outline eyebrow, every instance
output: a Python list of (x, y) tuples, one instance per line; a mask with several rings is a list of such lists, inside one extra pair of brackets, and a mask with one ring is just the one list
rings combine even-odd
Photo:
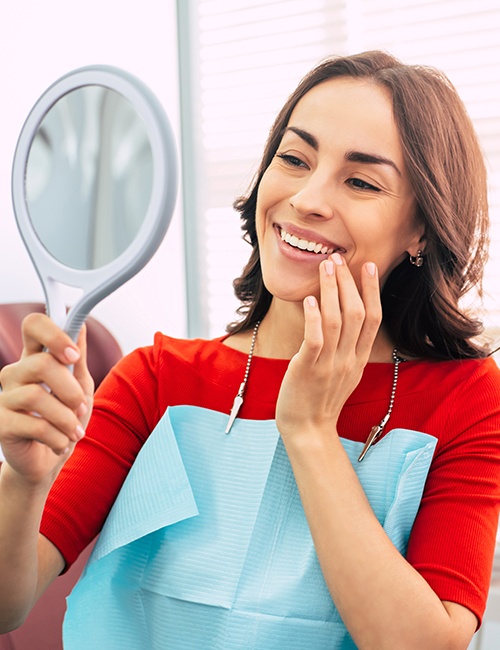
[(378, 155), (365, 153), (357, 151), (349, 151), (345, 156), (346, 160), (350, 162), (357, 162), (366, 164), (385, 165), (392, 167), (397, 173), (401, 178), (402, 175), (396, 164), (391, 159)]
[(297, 127), (291, 126), (287, 126), (283, 132), (283, 136), (289, 131), (291, 131), (297, 135), (316, 151), (319, 149), (319, 144), (317, 139), (313, 135), (306, 131)]
[[(389, 158), (383, 156), (352, 150), (345, 154), (346, 161), (366, 164), (385, 165), (392, 167), (401, 178), (402, 175), (396, 164)], [(310, 133), (297, 127), (291, 126), (287, 126), (283, 132), (284, 136), (287, 131), (291, 131), (297, 135), (316, 151), (319, 149), (319, 141)]]

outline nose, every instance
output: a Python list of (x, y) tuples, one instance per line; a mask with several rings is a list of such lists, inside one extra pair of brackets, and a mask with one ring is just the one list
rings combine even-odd
[(289, 202), (298, 215), (304, 218), (313, 218), (332, 219), (335, 213), (334, 200), (334, 193), (333, 182), (330, 174), (326, 175), (315, 172), (307, 178), (293, 196), (291, 196)]

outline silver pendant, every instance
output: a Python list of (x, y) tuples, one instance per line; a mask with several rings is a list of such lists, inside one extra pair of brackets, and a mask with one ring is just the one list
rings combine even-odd
[(394, 364), (393, 382), (389, 404), (388, 410), (386, 414), (378, 425), (373, 426), (363, 448), (362, 452), (358, 458), (358, 462), (362, 461), (371, 447), (378, 439), (381, 435), (391, 415), (393, 409), (398, 379), (399, 364), (405, 361), (405, 359), (398, 356), (396, 348), (392, 353)]
[(380, 424), (372, 427), (372, 428), (363, 448), (362, 452), (358, 458), (358, 462), (361, 462), (370, 448), (376, 441), (380, 436), (383, 430), (383, 426)]
[(234, 400), (227, 425), (225, 431), (226, 434), (230, 433), (230, 431), (239, 411), (241, 406), (243, 402), (243, 397), (239, 394), (237, 394)]
[(229, 420), (225, 430), (226, 435), (231, 432), (230, 431), (243, 402), (243, 396), (248, 378), (254, 351), (258, 329), (260, 325), (260, 321), (257, 321), (254, 327), (252, 338), (243, 381), (240, 385), (238, 392), (234, 400), (229, 417)]

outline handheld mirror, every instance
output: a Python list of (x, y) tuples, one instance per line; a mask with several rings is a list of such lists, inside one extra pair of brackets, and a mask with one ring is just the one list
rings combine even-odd
[[(108, 66), (88, 66), (69, 73), (50, 86), (33, 107), (22, 129), (15, 152), (12, 177), (12, 191), (14, 210), (20, 232), (43, 286), (49, 316), (75, 340), (87, 315), (97, 303), (141, 270), (157, 250), (167, 230), (174, 208), (177, 189), (177, 167), (175, 143), (169, 122), (157, 98), (140, 80), (122, 70)], [(61, 285), (79, 288), (81, 293), (67, 313)]]

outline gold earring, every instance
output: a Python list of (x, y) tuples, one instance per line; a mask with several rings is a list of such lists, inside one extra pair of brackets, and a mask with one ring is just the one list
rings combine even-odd
[(417, 267), (422, 267), (424, 262), (423, 252), (422, 250), (418, 250), (417, 255), (413, 257), (410, 253), (409, 256), (409, 260), (411, 264)]

